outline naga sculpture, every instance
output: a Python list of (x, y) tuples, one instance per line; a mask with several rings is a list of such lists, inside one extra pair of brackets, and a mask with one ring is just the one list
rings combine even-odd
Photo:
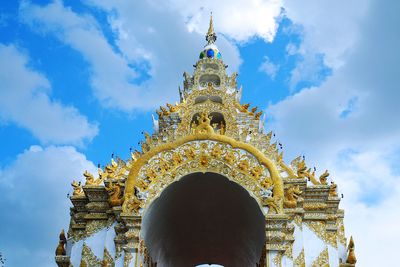
[(108, 184), (110, 185), (105, 187), (109, 195), (109, 202), (110, 206), (114, 207), (117, 206), (121, 206), (124, 200), (122, 195), (121, 197), (121, 188), (123, 184), (118, 182), (111, 182)]
[(80, 196), (84, 195), (84, 193), (81, 186), (80, 181), (79, 183), (75, 181), (74, 180), (71, 184), (73, 188), (73, 196)]

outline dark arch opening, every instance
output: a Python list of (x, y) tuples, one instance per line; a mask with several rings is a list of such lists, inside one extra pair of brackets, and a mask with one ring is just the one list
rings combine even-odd
[(260, 259), (265, 239), (265, 219), (259, 206), (244, 188), (219, 174), (207, 172), (190, 174), (184, 177), (178, 182), (169, 185), (151, 205), (144, 216), (142, 226), (142, 236), (148, 249), (153, 262), (157, 262), (157, 266), (168, 267), (181, 267), (196, 266), (202, 264), (218, 264), (231, 267), (256, 266)]
[(200, 77), (199, 82), (201, 86), (206, 86), (210, 83), (211, 83), (216, 86), (219, 87), (221, 83), (221, 80), (219, 76), (215, 74), (204, 74)]

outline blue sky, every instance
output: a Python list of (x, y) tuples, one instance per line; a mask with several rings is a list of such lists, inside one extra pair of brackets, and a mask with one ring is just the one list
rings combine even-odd
[[(0, 5), (0, 141), (0, 201), (3, 213), (0, 231), (0, 250), (7, 259), (7, 266), (25, 266), (22, 259), (32, 258), (32, 266), (54, 266), (53, 255), (59, 230), (68, 227), (68, 194), (72, 179), (81, 179), (82, 172), (108, 163), (112, 153), (126, 159), (130, 148), (135, 149), (142, 138), (142, 131), (152, 132), (151, 116), (159, 105), (178, 101), (178, 86), (182, 84), (182, 72), (191, 72), (205, 41), (204, 34), (208, 26), (209, 12), (213, 11), (218, 45), (229, 72), (239, 71), (238, 81), (243, 87), (242, 102), (250, 102), (266, 112), (265, 127), (276, 132), (276, 137), (283, 145), (287, 162), (299, 155), (305, 155), (310, 166), (317, 166), (318, 171), (329, 169), (333, 180), (338, 183), (340, 192), (345, 195), (341, 206), (346, 209), (347, 234), (354, 234), (360, 266), (376, 266), (385, 258), (389, 267), (399, 233), (395, 227), (400, 216), (399, 203), (400, 114), (398, 76), (400, 38), (398, 13), (400, 6), (393, 0), (381, 5), (376, 1), (285, 1), (189, 1), (174, 0), (162, 1), (121, 1), (114, 3), (102, 0), (56, 1), (3, 1)], [(383, 241), (389, 249), (380, 252), (381, 258), (375, 260), (373, 252), (380, 249)]]

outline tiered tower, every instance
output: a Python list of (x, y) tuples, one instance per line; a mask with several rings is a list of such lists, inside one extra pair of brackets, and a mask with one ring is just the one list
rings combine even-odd
[(154, 134), (145, 133), (140, 151), (133, 151), (129, 160), (114, 159), (103, 169), (99, 168), (97, 177), (87, 172), (83, 174), (86, 179), (84, 186), (76, 182), (72, 183), (73, 188), (70, 226), (67, 239), (62, 231), (56, 253), (57, 266), (127, 266), (143, 267), (158, 266), (193, 266), (204, 263), (214, 263), (231, 266), (355, 266), (354, 243), (351, 238), (347, 246), (343, 222), (344, 211), (338, 208), (340, 200), (335, 183), (328, 181), (328, 171), (318, 176), (306, 164), (304, 158), (299, 157), (288, 163), (284, 162), (280, 145), (273, 141), (273, 134), (264, 132), (257, 108), (240, 102), (241, 89), (237, 88), (237, 72), (227, 76), (226, 67), (215, 43), (217, 38), (211, 17), (209, 29), (206, 36), (207, 43), (196, 64), (193, 74), (184, 73), (183, 90), (179, 89), (180, 103), (169, 104), (157, 110), (158, 120), (154, 120)]

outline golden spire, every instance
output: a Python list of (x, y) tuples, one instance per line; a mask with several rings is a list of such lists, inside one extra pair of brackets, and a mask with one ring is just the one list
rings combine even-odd
[(354, 243), (352, 235), (350, 238), (349, 244), (347, 249), (348, 251), (348, 256), (346, 262), (347, 263), (354, 265), (355, 265), (357, 261), (354, 251)]
[(213, 22), (212, 12), (211, 11), (210, 19), (209, 28), (206, 36), (207, 44), (207, 45), (212, 44), (216, 41), (217, 37), (214, 31)]

